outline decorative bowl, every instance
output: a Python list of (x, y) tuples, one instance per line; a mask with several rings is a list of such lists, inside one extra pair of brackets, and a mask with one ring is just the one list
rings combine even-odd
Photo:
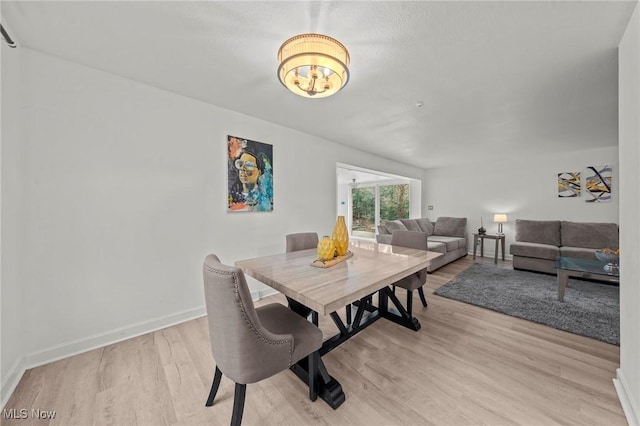
[(596, 250), (595, 253), (596, 258), (601, 261), (610, 264), (615, 264), (615, 265), (619, 264), (619, 258), (618, 254), (605, 252), (601, 250)]

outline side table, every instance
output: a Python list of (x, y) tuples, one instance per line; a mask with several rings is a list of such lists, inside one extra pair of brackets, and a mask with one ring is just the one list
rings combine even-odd
[(478, 243), (478, 240), (480, 240), (481, 253), (480, 251), (481, 258), (484, 254), (484, 239), (490, 239), (495, 240), (495, 246), (494, 263), (497, 264), (498, 256), (498, 246), (501, 245), (502, 255), (502, 260), (505, 260), (505, 234), (482, 234), (474, 233), (474, 242), (473, 259), (476, 260), (476, 255)]

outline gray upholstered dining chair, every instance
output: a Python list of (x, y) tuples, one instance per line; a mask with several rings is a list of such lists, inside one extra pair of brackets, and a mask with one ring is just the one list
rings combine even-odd
[(304, 233), (295, 233), (286, 235), (286, 252), (293, 252), (301, 250), (311, 249), (317, 247), (319, 241), (317, 233), (313, 232), (306, 232)]
[[(317, 248), (318, 242), (318, 234), (314, 232), (305, 232), (301, 233), (294, 233), (285, 235), (286, 241), (286, 251), (287, 253), (310, 249), (314, 249)], [(318, 314), (302, 304), (286, 296), (290, 308), (302, 315), (307, 316), (312, 313), (312, 321), (317, 327), (318, 323)]]
[[(413, 291), (417, 289), (423, 306), (426, 307), (427, 303), (424, 293), (423, 286), (426, 282), (427, 278), (427, 269), (425, 268), (394, 283), (393, 286), (401, 287), (407, 290), (406, 309), (410, 316), (412, 313)], [(398, 246), (428, 251), (427, 237), (429, 236), (426, 233), (414, 231), (405, 231), (397, 230), (392, 232), (391, 243), (392, 246)]]
[[(286, 253), (315, 248), (317, 247), (319, 241), (318, 234), (314, 232), (306, 232), (302, 233), (294, 233), (286, 235)], [(318, 314), (300, 303), (288, 297), (287, 298), (290, 307), (300, 313), (308, 315), (312, 313), (312, 322), (316, 325), (318, 325)], [(351, 308), (348, 304), (346, 307), (346, 318), (347, 324), (351, 324)]]
[(212, 406), (223, 375), (235, 382), (235, 393), (231, 425), (241, 425), (246, 389), (246, 384), (258, 382), (287, 369), (297, 362), (306, 357), (309, 371), (309, 397), (314, 402), (317, 397), (317, 384), (319, 356), (318, 350), (322, 344), (322, 333), (317, 327), (281, 304), (273, 303), (255, 308), (242, 270), (231, 266), (223, 265), (215, 255), (211, 254), (204, 259), (203, 269), (205, 296), (212, 352), (216, 365), (213, 382), (206, 406)]

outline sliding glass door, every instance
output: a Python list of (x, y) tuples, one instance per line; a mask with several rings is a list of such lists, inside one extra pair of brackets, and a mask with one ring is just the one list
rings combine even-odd
[(397, 184), (395, 185), (389, 185), (379, 186), (380, 203), (378, 223), (400, 219), (409, 219), (409, 184)]
[(351, 195), (352, 204), (351, 231), (351, 235), (355, 237), (375, 238), (376, 212), (376, 186), (360, 187), (352, 188)]
[(409, 192), (409, 184), (404, 183), (402, 184), (395, 184), (375, 185), (360, 187), (355, 187), (351, 189), (351, 234), (353, 237), (370, 238), (375, 238), (376, 225), (382, 222), (392, 220), (409, 218), (410, 206), (409, 200), (410, 196)]

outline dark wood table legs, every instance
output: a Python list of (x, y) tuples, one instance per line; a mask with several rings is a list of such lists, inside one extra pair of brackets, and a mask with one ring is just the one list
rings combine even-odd
[[(325, 340), (319, 352), (321, 356), (319, 363), (319, 375), (316, 379), (317, 390), (318, 396), (334, 409), (338, 408), (345, 400), (345, 395), (339, 382), (329, 374), (323, 362), (322, 357), (381, 318), (389, 320), (415, 331), (420, 329), (420, 322), (414, 317), (410, 316), (390, 288), (386, 287), (378, 291), (378, 306), (373, 305), (373, 295), (369, 295), (353, 303), (356, 309), (353, 315), (348, 306), (347, 324), (344, 323), (338, 314), (334, 312), (330, 315), (339, 332), (331, 338)], [(317, 325), (318, 318), (316, 312), (297, 302), (289, 300), (291, 309), (306, 318), (311, 314), (313, 322)], [(304, 382), (308, 385), (308, 368), (306, 357), (291, 367), (292, 371)], [(389, 299), (393, 303), (393, 308), (389, 309)]]

